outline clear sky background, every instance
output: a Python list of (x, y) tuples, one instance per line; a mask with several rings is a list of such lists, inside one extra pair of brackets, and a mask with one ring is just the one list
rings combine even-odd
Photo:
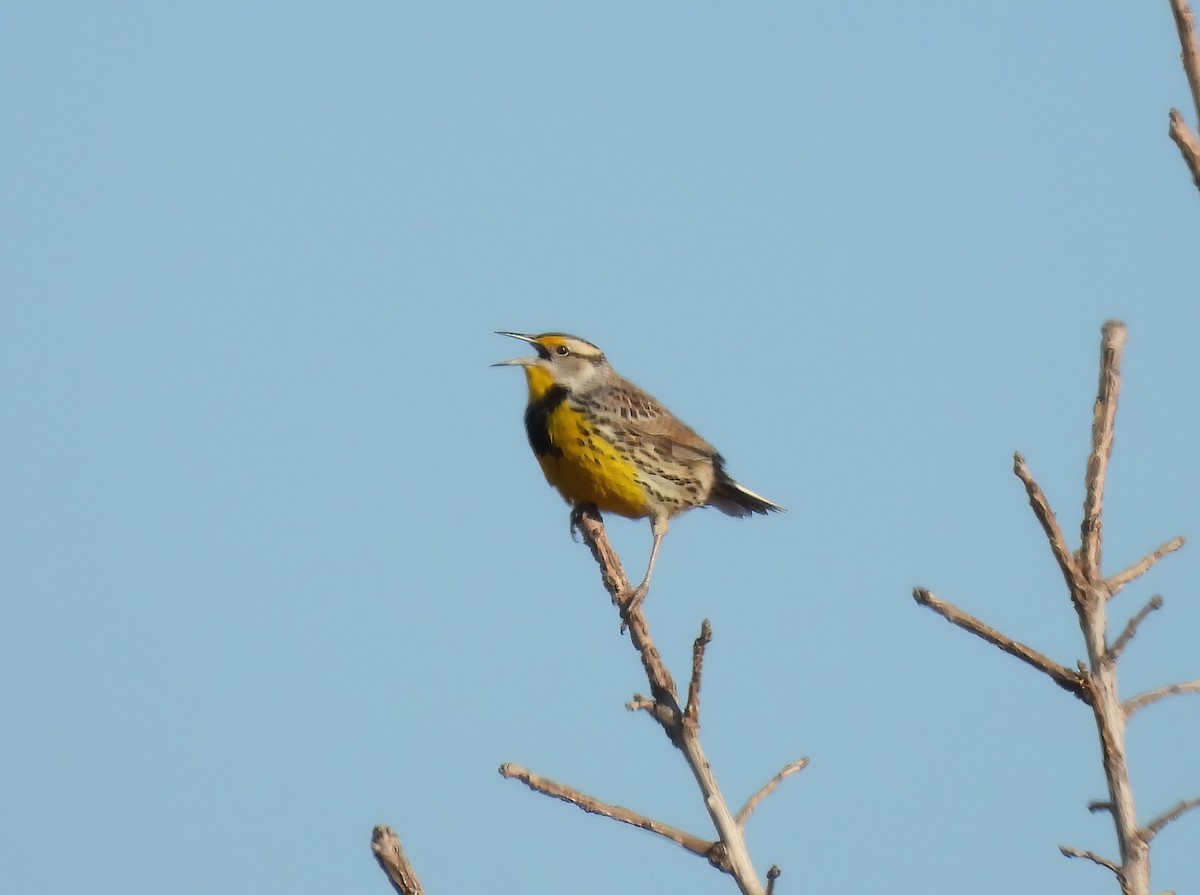
[[(919, 583), (1071, 666), (1084, 652), (1061, 579), (1010, 466), (1019, 449), (1076, 537), (1102, 321), (1116, 315), (1131, 326), (1106, 521), (1106, 570), (1115, 572), (1176, 533), (1200, 538), (1197, 269), (1200, 199), (1165, 129), (1171, 104), (1192, 115), (1167, 3), (525, 3), (111, 3), (8, 0), (0, 12), (0, 360), (3, 382), (0, 499), (0, 865), (8, 893), (384, 893), (389, 887), (368, 852), (372, 825), (394, 825), (430, 892), (730, 893), (732, 882), (669, 843), (533, 794), (495, 773), (508, 760), (701, 834), (710, 828), (686, 768), (651, 721), (622, 707), (646, 683), (585, 548), (567, 537), (567, 508), (545, 483), (524, 441), (522, 375), (487, 365), (523, 352), (493, 330), (577, 332), (721, 449), (737, 479), (790, 508), (786, 516), (737, 521), (708, 510), (680, 518), (667, 537), (647, 611), (665, 658), (681, 677), (702, 618), (712, 619), (703, 732), (718, 777), (735, 805), (795, 756), (813, 760), (754, 815), (749, 842), (758, 866), (781, 865), (780, 892), (1116, 892), (1106, 871), (1058, 856), (1060, 842), (1114, 854), (1110, 821), (1084, 809), (1105, 792), (1091, 714), (1044, 678), (912, 603)], [(1119, 624), (1155, 591), (1166, 598), (1121, 663), (1124, 694), (1200, 675), (1200, 553), (1190, 544), (1113, 602)], [(1200, 791), (1200, 699), (1181, 696), (1138, 715), (1128, 737), (1142, 818)], [(1153, 845), (1156, 889), (1200, 890), (1200, 812), (1168, 828)], [(612, 520), (610, 533), (636, 575), (650, 545), (646, 523)]]

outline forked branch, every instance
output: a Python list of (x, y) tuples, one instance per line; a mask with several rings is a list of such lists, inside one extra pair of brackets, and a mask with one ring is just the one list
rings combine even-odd
[(1110, 597), (1183, 543), (1183, 538), (1173, 539), (1127, 569), (1105, 580), (1102, 573), (1104, 491), (1114, 440), (1115, 421), (1121, 388), (1121, 360), (1126, 338), (1126, 327), (1118, 321), (1107, 321), (1102, 330), (1100, 371), (1085, 478), (1085, 490), (1078, 552), (1070, 548), (1045, 495), (1018, 452), (1014, 458), (1014, 471), (1025, 487), (1029, 502), (1061, 571), (1084, 638), (1088, 660), (1074, 672), (919, 587), (913, 597), (948, 620), (1048, 675), (1091, 707), (1099, 736), (1101, 759), (1110, 798), (1089, 804), (1089, 810), (1107, 812), (1113, 819), (1120, 855), (1118, 862), (1088, 851), (1062, 846), (1062, 854), (1091, 861), (1114, 872), (1124, 895), (1149, 895), (1150, 869), (1148, 844), (1159, 829), (1200, 802), (1182, 802), (1143, 828), (1139, 827), (1125, 753), (1125, 724), (1127, 717), (1140, 708), (1173, 693), (1200, 692), (1200, 680), (1169, 686), (1120, 702), (1115, 665), (1147, 616), (1162, 606), (1162, 597), (1155, 596), (1131, 619), (1110, 646), (1107, 637), (1107, 608)]
[[(654, 832), (705, 858), (717, 868), (731, 875), (744, 895), (766, 895), (778, 874), (768, 875), (767, 891), (754, 869), (742, 830), (743, 813), (736, 819), (718, 785), (699, 738), (700, 698), (704, 659), (713, 633), (707, 619), (693, 645), (692, 666), (685, 704), (681, 707), (676, 687), (653, 640), (640, 601), (631, 598), (628, 582), (619, 559), (608, 540), (599, 513), (592, 508), (577, 511), (572, 517), (598, 564), (603, 582), (638, 653), (651, 690), (650, 697), (635, 695), (628, 708), (645, 711), (659, 723), (672, 744), (680, 750), (696, 781), (717, 836), (711, 842), (622, 807), (606, 803), (580, 791), (542, 778), (514, 765), (501, 766), (502, 775), (521, 780), (535, 790), (573, 804), (590, 813), (602, 815)], [(800, 767), (789, 766), (746, 804), (745, 816), (786, 776)]]

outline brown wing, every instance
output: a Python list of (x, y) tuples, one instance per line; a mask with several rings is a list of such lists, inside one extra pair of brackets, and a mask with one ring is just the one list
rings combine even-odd
[(700, 461), (711, 461), (719, 456), (716, 450), (693, 430), (677, 418), (650, 395), (626, 380), (622, 379), (611, 388), (608, 398), (613, 402), (611, 409), (622, 421), (622, 425), (645, 441), (658, 447), (680, 462), (689, 463)]

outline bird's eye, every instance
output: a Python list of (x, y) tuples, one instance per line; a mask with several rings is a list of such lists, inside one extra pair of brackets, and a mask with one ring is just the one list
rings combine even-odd
[(560, 344), (556, 349), (556, 353), (561, 356), (565, 356), (570, 353), (569, 348), (564, 344)]

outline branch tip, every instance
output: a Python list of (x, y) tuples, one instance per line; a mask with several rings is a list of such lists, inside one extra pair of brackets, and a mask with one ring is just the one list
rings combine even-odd
[(1089, 860), (1098, 865), (1107, 868), (1120, 878), (1121, 873), (1120, 868), (1113, 862), (1101, 856), (1094, 852), (1061, 845), (1059, 847), (1060, 853), (1069, 858), (1081, 858)]
[(768, 797), (779, 785), (786, 778), (803, 770), (809, 764), (809, 758), (804, 756), (786, 765), (756, 792), (750, 796), (734, 817), (735, 821), (739, 827), (744, 827), (750, 816), (760, 803)]

